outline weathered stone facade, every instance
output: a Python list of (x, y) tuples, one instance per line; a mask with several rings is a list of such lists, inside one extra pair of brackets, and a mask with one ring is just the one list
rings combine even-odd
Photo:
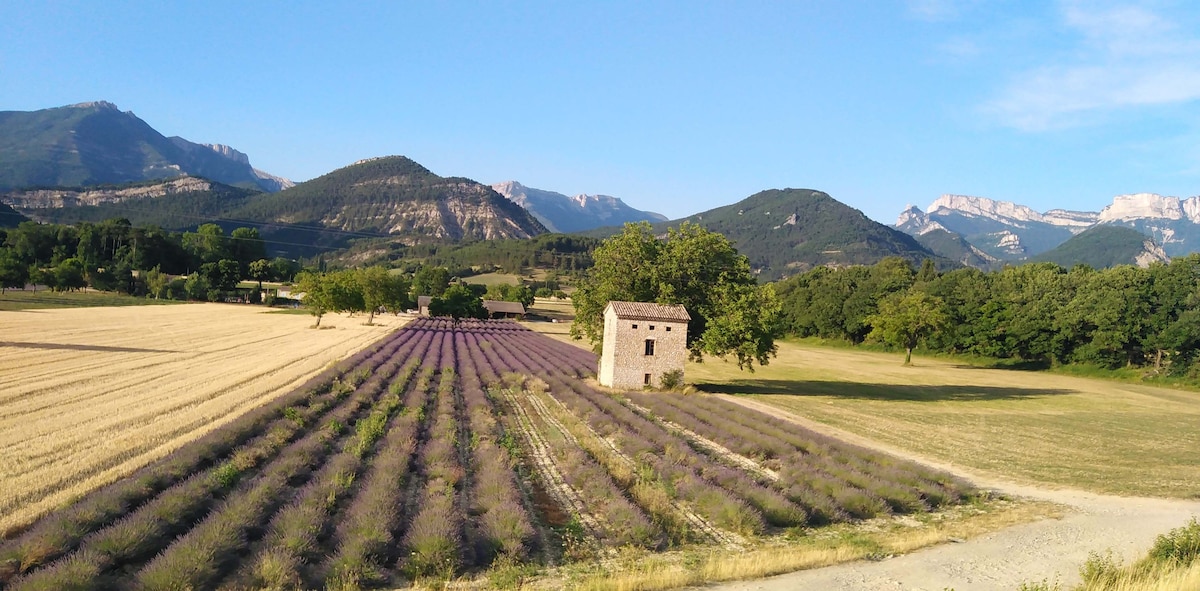
[(649, 303), (612, 301), (606, 306), (602, 350), (598, 379), (602, 385), (617, 389), (641, 389), (645, 386), (660, 387), (663, 374), (673, 370), (683, 371), (687, 356), (687, 328), (690, 317), (681, 305), (669, 306)]

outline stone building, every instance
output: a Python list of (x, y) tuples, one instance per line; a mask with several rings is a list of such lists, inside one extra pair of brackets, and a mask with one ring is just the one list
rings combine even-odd
[(645, 386), (660, 387), (663, 374), (673, 370), (683, 371), (687, 356), (687, 328), (690, 317), (683, 305), (663, 305), (651, 303), (610, 301), (604, 311), (603, 346), (598, 377), (600, 384), (617, 389), (640, 389)]

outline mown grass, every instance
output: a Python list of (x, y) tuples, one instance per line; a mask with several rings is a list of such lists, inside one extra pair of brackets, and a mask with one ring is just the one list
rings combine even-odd
[(39, 289), (38, 291), (26, 290), (6, 290), (0, 297), (0, 311), (15, 311), (41, 309), (101, 307), (147, 305), (168, 305), (185, 303), (179, 301), (138, 297), (108, 292), (91, 291), (65, 292), (54, 292), (47, 289)]
[(800, 416), (951, 465), (1006, 478), (1049, 486), (1067, 486), (1105, 493), (1190, 498), (1200, 498), (1200, 465), (1194, 461), (1194, 451), (1200, 448), (1200, 393), (1118, 381), (1085, 378), (1045, 372), (985, 368), (951, 359), (917, 358), (913, 367), (901, 367), (901, 355), (781, 341), (778, 357), (752, 374), (739, 372), (735, 364), (714, 360), (687, 366), (686, 379), (709, 392), (749, 396)]

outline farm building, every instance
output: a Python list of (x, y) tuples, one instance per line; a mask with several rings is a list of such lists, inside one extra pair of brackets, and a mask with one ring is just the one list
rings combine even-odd
[[(488, 317), (493, 319), (510, 318), (520, 319), (525, 315), (526, 311), (523, 305), (519, 302), (514, 302), (491, 300), (482, 300), (482, 305), (487, 311)], [(420, 316), (429, 316), (429, 306), (433, 298), (430, 296), (418, 296), (417, 300), (418, 312)]]
[(659, 387), (664, 373), (676, 370), (682, 373), (687, 356), (687, 328), (690, 317), (683, 305), (665, 305), (637, 302), (610, 301), (604, 311), (603, 345), (598, 378), (602, 385), (619, 389), (640, 389), (645, 386)]
[(514, 318), (519, 319), (523, 317), (526, 312), (524, 305), (519, 302), (501, 301), (484, 299), (482, 303), (490, 318), (494, 319), (505, 318)]

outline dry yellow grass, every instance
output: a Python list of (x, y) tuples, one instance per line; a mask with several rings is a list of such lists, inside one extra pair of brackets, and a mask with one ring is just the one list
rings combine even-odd
[(778, 357), (752, 374), (739, 372), (735, 364), (712, 360), (687, 366), (686, 379), (708, 390), (747, 395), (800, 416), (949, 465), (965, 467), (973, 471), (1039, 485), (1076, 487), (1096, 492), (1171, 497), (1200, 497), (1200, 463), (1195, 462), (1195, 450), (1200, 449), (1200, 393), (1111, 381), (1035, 372), (976, 368), (945, 360), (917, 359), (913, 367), (901, 367), (902, 355), (781, 342)]
[(632, 557), (627, 564), (605, 565), (598, 572), (566, 577), (568, 581), (560, 581), (562, 587), (592, 591), (642, 591), (671, 589), (723, 581), (745, 580), (876, 557), (905, 553), (953, 539), (968, 539), (1021, 523), (1060, 516), (1059, 508), (1051, 504), (1028, 502), (1003, 502), (985, 508), (967, 507), (924, 517), (921, 521), (910, 518), (887, 518), (852, 524), (824, 528), (815, 535), (776, 545), (769, 545), (736, 553), (718, 550), (699, 551)]
[(377, 319), (377, 326), (363, 326), (364, 319), (326, 316), (321, 330), (313, 330), (310, 316), (266, 313), (262, 308), (213, 304), (183, 306), (100, 308), (0, 312), (0, 470), (0, 532), (20, 526), (83, 493), (110, 482), (290, 390), (329, 365), (392, 331), (405, 320), (390, 316)]

